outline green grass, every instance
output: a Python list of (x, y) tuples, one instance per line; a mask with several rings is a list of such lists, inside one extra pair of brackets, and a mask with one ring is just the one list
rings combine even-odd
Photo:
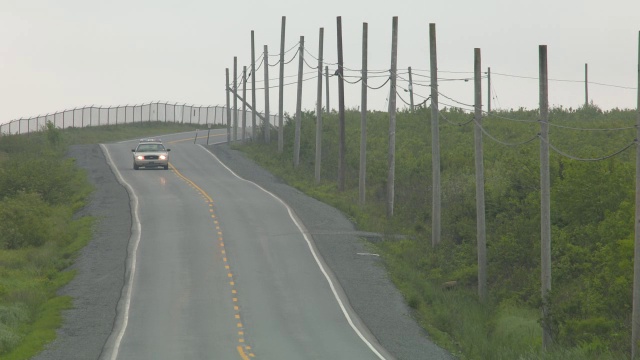
[[(57, 295), (58, 290), (73, 279), (75, 272), (66, 270), (72, 265), (81, 249), (91, 240), (93, 228), (98, 220), (90, 217), (73, 218), (73, 213), (85, 205), (93, 189), (84, 171), (76, 168), (72, 161), (64, 157), (67, 146), (77, 144), (92, 144), (196, 130), (196, 125), (149, 123), (82, 128), (58, 129), (50, 127), (41, 132), (0, 137), (0, 217), (5, 216), (0, 222), (0, 239), (0, 358), (15, 360), (29, 359), (37, 354), (56, 337), (56, 329), (60, 327), (62, 320), (62, 311), (72, 307), (72, 298)], [(5, 241), (15, 239), (6, 231), (18, 232), (35, 229), (29, 238), (23, 238), (23, 242)], [(38, 216), (28, 207), (36, 204), (38, 208)], [(35, 163), (40, 170), (44, 166), (50, 166), (42, 171), (32, 171)], [(12, 211), (2, 213), (2, 207), (12, 206)], [(15, 244), (11, 249), (7, 244)]]
[[(393, 219), (386, 219), (385, 202), (388, 137), (388, 114), (370, 112), (367, 124), (367, 206), (357, 206), (358, 196), (359, 114), (353, 110), (346, 113), (346, 190), (337, 190), (338, 122), (335, 113), (323, 117), (322, 181), (317, 185), (314, 178), (315, 116), (304, 113), (301, 126), (300, 165), (296, 168), (292, 165), (294, 121), (288, 121), (284, 129), (284, 152), (278, 154), (275, 140), (270, 144), (256, 142), (236, 148), (290, 185), (340, 210), (362, 230), (408, 235), (407, 239), (371, 244), (383, 259), (391, 277), (420, 323), (436, 343), (463, 359), (627, 359), (629, 299), (628, 277), (632, 252), (627, 246), (626, 232), (632, 223), (631, 206), (624, 207), (629, 175), (628, 153), (624, 153), (614, 162), (583, 165), (553, 157), (555, 213), (563, 215), (562, 222), (554, 223), (554, 231), (564, 231), (563, 236), (554, 233), (554, 285), (556, 290), (557, 342), (548, 351), (542, 351), (538, 252), (536, 234), (539, 229), (535, 175), (539, 168), (537, 147), (528, 145), (509, 151), (488, 141), (485, 150), (487, 215), (490, 300), (485, 305), (479, 302), (476, 292), (475, 195), (473, 165), (473, 132), (464, 127), (441, 125), (443, 208), (442, 242), (434, 249), (430, 241), (431, 168), (429, 114), (423, 109), (416, 114), (399, 113), (396, 132), (395, 210)], [(605, 113), (590, 108), (577, 110), (553, 110), (554, 121), (568, 126), (605, 127), (627, 126), (634, 121), (634, 111), (614, 111)], [(630, 134), (619, 132), (602, 139), (582, 134), (563, 134), (558, 141), (576, 151), (603, 151), (627, 142)], [(522, 129), (499, 119), (488, 119), (486, 126), (497, 138), (521, 141), (537, 131), (534, 125)], [(600, 219), (602, 208), (593, 209), (594, 196), (575, 196), (578, 190), (591, 189), (579, 181), (602, 186), (596, 192), (611, 209)], [(600, 230), (595, 239), (589, 239), (580, 231), (565, 225), (576, 221), (576, 229), (584, 229), (583, 221)], [(536, 119), (536, 112), (517, 110), (502, 115), (523, 120)], [(456, 124), (468, 121), (468, 114), (452, 110), (445, 115)], [(579, 299), (593, 308), (611, 313), (611, 317), (581, 312), (585, 309)], [(455, 279), (459, 284), (451, 290), (443, 290), (442, 283)], [(573, 246), (573, 242), (594, 241), (590, 250), (582, 243)], [(594, 275), (584, 269), (607, 269)], [(593, 259), (604, 259), (599, 262), (587, 263)]]

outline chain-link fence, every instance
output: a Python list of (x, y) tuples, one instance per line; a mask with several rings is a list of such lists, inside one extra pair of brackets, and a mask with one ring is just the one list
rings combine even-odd
[[(154, 102), (143, 104), (106, 107), (86, 106), (33, 117), (14, 120), (0, 125), (0, 135), (25, 134), (41, 130), (49, 120), (58, 128), (64, 129), (72, 127), (81, 128), (92, 126), (127, 124), (146, 122), (169, 122), (207, 125), (208, 124), (217, 125), (227, 124), (227, 112), (225, 106), (204, 106), (162, 102)], [(239, 127), (241, 125), (242, 111), (238, 108), (235, 112)], [(247, 126), (251, 126), (251, 112), (247, 109)], [(271, 115), (271, 125), (277, 116)], [(230, 121), (234, 121), (233, 109)]]

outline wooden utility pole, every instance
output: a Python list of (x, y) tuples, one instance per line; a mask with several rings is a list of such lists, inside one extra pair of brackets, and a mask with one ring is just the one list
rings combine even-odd
[(551, 289), (551, 256), (550, 189), (549, 152), (549, 140), (548, 136), (549, 132), (548, 78), (547, 63), (547, 45), (539, 45), (539, 86), (540, 96), (539, 105), (541, 130), (540, 133), (541, 138), (540, 145), (540, 176), (541, 198), (541, 293), (543, 302), (542, 307), (542, 328), (543, 332), (542, 343), (543, 349), (548, 349), (552, 344), (552, 338), (549, 308), (549, 297)]
[(362, 51), (361, 94), (361, 125), (360, 148), (359, 184), (359, 205), (364, 206), (366, 202), (366, 148), (367, 133), (366, 129), (367, 119), (367, 104), (368, 60), (368, 23), (363, 23)]
[[(631, 360), (637, 359), (638, 351), (638, 343), (640, 340), (640, 145), (636, 141), (636, 170), (635, 219), (634, 258), (634, 270), (632, 310), (632, 323)], [(637, 130), (636, 139), (640, 139), (640, 33), (639, 31), (638, 44), (638, 71), (637, 106), (636, 110), (637, 114), (636, 127)]]
[(414, 111), (414, 94), (413, 90), (412, 73), (412, 68), (410, 67), (408, 67), (409, 85), (409, 89), (408, 87), (410, 98), (410, 110), (412, 114)]
[[(229, 72), (229, 68), (226, 68), (226, 101), (227, 123), (227, 144), (230, 144), (231, 140), (231, 134), (230, 121), (229, 121), (231, 116), (230, 97), (230, 89)], [(175, 119), (175, 110), (177, 106), (177, 105), (178, 104), (174, 105), (174, 121)]]
[(345, 129), (345, 115), (344, 92), (343, 50), (342, 37), (342, 28), (341, 17), (337, 16), (337, 35), (338, 67), (337, 71), (338, 77), (339, 105), (338, 114), (339, 112), (339, 150), (338, 173), (338, 191), (345, 191), (346, 156)]
[(474, 115), (475, 123), (474, 131), (475, 149), (476, 190), (477, 235), (478, 287), (478, 295), (481, 302), (485, 303), (487, 299), (487, 269), (486, 246), (485, 204), (484, 174), (483, 155), (483, 136), (481, 127), (482, 123), (482, 106), (481, 102), (482, 98), (481, 67), (481, 49), (477, 48), (474, 51), (474, 69), (475, 109)]
[(323, 128), (322, 121), (322, 85), (323, 77), (322, 79), (323, 57), (323, 50), (324, 28), (319, 28), (319, 36), (318, 63), (317, 68), (318, 72), (317, 87), (316, 121), (316, 131), (315, 168), (315, 178), (316, 184), (320, 183), (321, 177), (322, 142), (322, 132)]
[(278, 117), (279, 121), (278, 126), (278, 153), (283, 153), (284, 135), (283, 131), (284, 93), (284, 70), (285, 42), (286, 16), (282, 16), (281, 25), (281, 38), (280, 51), (279, 72), (279, 100)]
[[(238, 116), (237, 99), (238, 98), (234, 97), (233, 102), (233, 140), (234, 142), (238, 140), (237, 132), (238, 128)], [(237, 72), (237, 57), (234, 57), (234, 70), (233, 87), (234, 93), (238, 91), (237, 77), (238, 79)], [(191, 121), (191, 109), (189, 113), (190, 115), (190, 123)]]
[(255, 54), (255, 45), (254, 32), (252, 29), (251, 34), (251, 79), (252, 107), (253, 109), (251, 113), (252, 123), (252, 127), (251, 138), (252, 140), (256, 139), (256, 110), (255, 112), (256, 106), (256, 77)]
[(491, 74), (490, 67), (488, 67), (487, 74), (487, 112), (490, 113), (491, 111)]
[(438, 99), (437, 68), (436, 24), (430, 23), (429, 27), (430, 31), (430, 62), (431, 84), (431, 119), (432, 141), (432, 246), (439, 244), (441, 236), (441, 191), (440, 168), (439, 122)]
[(300, 36), (299, 50), (298, 54), (299, 58), (298, 83), (297, 91), (296, 114), (296, 118), (294, 140), (294, 157), (293, 161), (294, 165), (294, 168), (297, 168), (299, 164), (300, 148), (300, 138), (302, 110), (301, 111), (302, 101), (302, 95), (304, 56), (304, 36)]
[(395, 172), (395, 143), (396, 121), (396, 91), (397, 69), (397, 57), (398, 35), (398, 17), (394, 15), (392, 22), (392, 39), (391, 62), (390, 85), (389, 108), (389, 119), (388, 166), (387, 193), (387, 217), (389, 218), (393, 217), (394, 209)]
[[(241, 103), (243, 104), (242, 109), (242, 143), (246, 143), (246, 126), (247, 108), (245, 100)], [(247, 67), (243, 65), (243, 98), (246, 99), (247, 81)]]
[(589, 64), (585, 63), (585, 108), (588, 107), (589, 103), (588, 88), (588, 65)]
[(269, 77), (268, 46), (264, 44), (264, 56), (263, 54), (264, 62), (264, 75), (265, 109), (265, 117), (263, 122), (263, 126), (264, 136), (265, 143), (270, 143), (270, 123), (269, 100)]
[(331, 112), (330, 103), (330, 98), (329, 93), (330, 95), (329, 86), (329, 73), (328, 66), (325, 66), (325, 70), (326, 90), (326, 112), (329, 113)]

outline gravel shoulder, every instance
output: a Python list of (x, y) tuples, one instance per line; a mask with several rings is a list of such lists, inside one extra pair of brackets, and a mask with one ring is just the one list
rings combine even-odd
[(77, 272), (73, 280), (59, 291), (60, 295), (72, 296), (73, 308), (63, 312), (63, 324), (57, 333), (57, 339), (46, 346), (45, 350), (33, 358), (39, 360), (61, 359), (70, 360), (97, 359), (113, 327), (117, 306), (124, 283), (127, 249), (131, 232), (132, 219), (128, 193), (117, 181), (109, 166), (99, 145), (70, 146), (67, 156), (74, 159), (77, 165), (86, 171), (89, 179), (95, 188), (88, 203), (76, 216), (91, 216), (96, 218), (92, 240), (81, 252), (71, 269)]
[[(411, 310), (390, 280), (379, 257), (367, 255), (370, 251), (354, 226), (341, 212), (287, 185), (237, 151), (224, 145), (205, 146), (238, 175), (259, 185), (278, 196), (290, 206), (312, 236), (315, 246), (339, 283), (352, 308), (371, 333), (386, 350), (398, 359), (452, 359), (452, 356), (429, 340), (428, 335), (412, 317)], [(89, 204), (76, 215), (81, 216), (97, 217), (93, 239), (82, 251), (72, 269), (77, 271), (76, 277), (58, 293), (72, 297), (74, 308), (63, 312), (64, 322), (58, 333), (58, 338), (34, 359), (42, 360), (59, 359), (98, 359), (113, 327), (118, 303), (124, 284), (125, 270), (132, 220), (128, 193), (112, 172), (99, 145), (71, 146), (68, 156), (75, 159), (78, 166), (86, 170), (90, 181), (96, 187)]]

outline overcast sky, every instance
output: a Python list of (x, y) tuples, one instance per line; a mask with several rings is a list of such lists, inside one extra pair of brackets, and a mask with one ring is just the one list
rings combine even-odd
[[(429, 66), (429, 23), (436, 23), (440, 88), (441, 93), (462, 103), (473, 104), (473, 83), (457, 80), (472, 76), (474, 48), (482, 48), (482, 69), (492, 68), (492, 108), (538, 108), (538, 45), (548, 45), (549, 78), (575, 82), (551, 81), (550, 86), (550, 105), (576, 108), (584, 103), (584, 64), (589, 63), (589, 81), (617, 86), (590, 85), (589, 98), (603, 109), (636, 107), (640, 0), (559, 0), (517, 1), (511, 0), (459, 1), (391, 0), (350, 1), (256, 0), (237, 1), (155, 0), (100, 1), (80, 0), (0, 0), (0, 122), (92, 104), (107, 106), (163, 101), (209, 105), (225, 103), (225, 67), (233, 68), (233, 56), (238, 56), (239, 67), (250, 64), (250, 32), (254, 30), (258, 55), (267, 44), (271, 55), (279, 53), (281, 17), (286, 16), (286, 49), (292, 48), (304, 36), (307, 51), (318, 56), (318, 29), (325, 28), (325, 61), (337, 63), (336, 16), (342, 16), (345, 67), (356, 69), (361, 67), (362, 22), (367, 22), (369, 29), (369, 70), (390, 69), (391, 32), (392, 16), (399, 16), (398, 70), (404, 72), (410, 65), (414, 70), (414, 80), (426, 83)], [(387, 86), (369, 93), (369, 109), (385, 109), (389, 90)], [(305, 82), (302, 108), (315, 109), (317, 82), (313, 79)], [(360, 85), (347, 85), (347, 107), (357, 108), (360, 104)], [(285, 111), (293, 114), (296, 105), (295, 85), (286, 90)], [(298, 59), (285, 66), (285, 75), (295, 75), (287, 81), (296, 81)], [(416, 104), (428, 95), (429, 87), (415, 85)], [(337, 82), (331, 78), (331, 107), (337, 107)], [(278, 105), (277, 89), (271, 89), (271, 107), (274, 113)], [(399, 80), (400, 93), (408, 102), (407, 83)], [(264, 110), (263, 92), (258, 92), (258, 110)], [(368, 82), (373, 86), (381, 85), (385, 78), (373, 78)], [(278, 78), (278, 67), (270, 67), (270, 78)], [(313, 66), (318, 62), (305, 53), (306, 61)], [(441, 103), (455, 105), (453, 101), (441, 97)], [(488, 97), (485, 79), (482, 98)], [(535, 79), (511, 77), (499, 74), (531, 77)], [(265, 78), (261, 67), (257, 79)], [(271, 64), (279, 58), (270, 56)], [(295, 50), (287, 54), (288, 61)], [(398, 107), (405, 105), (398, 99)]]

